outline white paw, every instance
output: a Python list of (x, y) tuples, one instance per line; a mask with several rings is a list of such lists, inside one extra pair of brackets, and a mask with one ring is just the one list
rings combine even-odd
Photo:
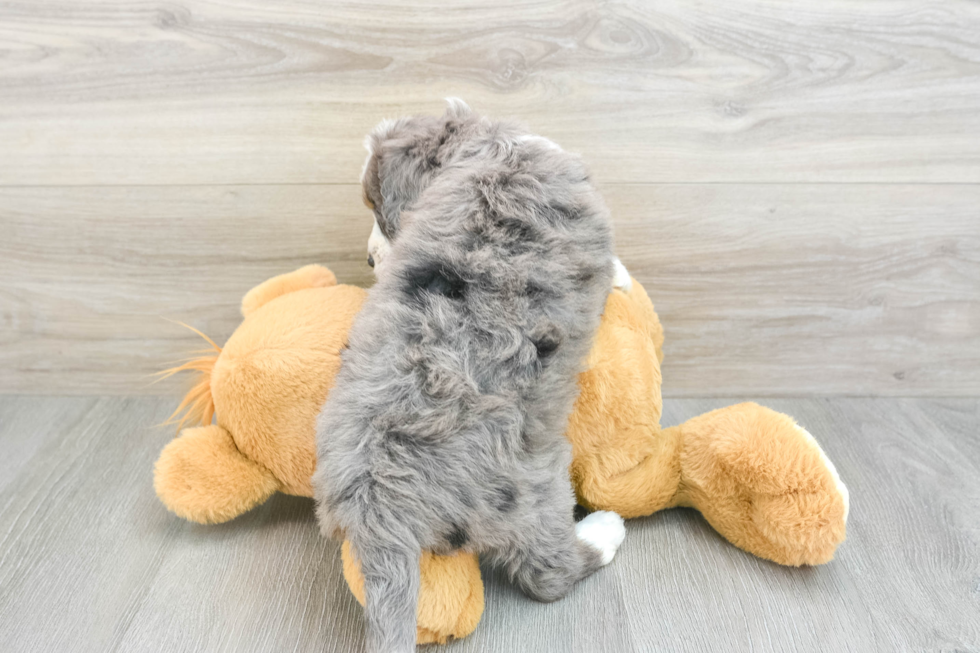
[(632, 280), (628, 271), (617, 256), (614, 259), (614, 272), (613, 287), (628, 292), (631, 290), (632, 284)]
[(391, 247), (390, 241), (384, 235), (375, 218), (373, 228), (368, 241), (368, 253), (376, 278), (379, 273), (383, 261)]
[(608, 511), (598, 511), (590, 514), (576, 524), (576, 534), (579, 539), (598, 551), (602, 554), (602, 564), (607, 565), (612, 561), (618, 549), (625, 537), (625, 528), (623, 519), (616, 513)]

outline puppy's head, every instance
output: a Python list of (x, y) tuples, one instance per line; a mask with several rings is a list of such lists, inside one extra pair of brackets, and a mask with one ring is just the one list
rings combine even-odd
[(361, 175), (364, 203), (373, 212), (374, 224), (368, 243), (368, 262), (379, 274), (385, 257), (401, 226), (403, 212), (411, 209), (413, 203), (465, 141), (469, 123), (475, 119), (475, 115), (463, 101), (455, 98), (447, 98), (448, 108), (441, 117), (427, 116), (416, 116), (381, 122), (364, 140), (368, 153)]

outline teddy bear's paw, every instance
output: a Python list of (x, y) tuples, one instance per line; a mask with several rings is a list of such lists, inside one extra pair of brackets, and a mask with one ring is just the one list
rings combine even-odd
[(628, 271), (619, 258), (615, 256), (614, 261), (614, 268), (613, 289), (619, 289), (625, 292), (630, 292), (632, 285), (632, 279)]
[(579, 539), (600, 552), (602, 556), (602, 565), (607, 565), (612, 561), (618, 549), (625, 537), (625, 528), (623, 519), (618, 514), (608, 511), (598, 511), (590, 514), (576, 524), (576, 535)]
[(844, 506), (844, 510), (843, 519), (845, 524), (849, 513), (849, 493), (847, 488), (842, 481), (835, 466), (827, 456), (814, 437), (805, 429), (798, 425), (794, 425), (795, 429), (818, 453), (822, 463), (833, 479), (837, 491), (840, 496)]

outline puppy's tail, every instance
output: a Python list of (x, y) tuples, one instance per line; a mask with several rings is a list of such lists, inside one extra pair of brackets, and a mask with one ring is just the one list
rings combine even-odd
[(412, 653), (416, 652), (418, 592), (419, 594), (421, 548), (409, 530), (399, 525), (381, 527), (365, 526), (348, 532), (354, 555), (360, 563), (365, 585), (368, 652), (373, 653)]

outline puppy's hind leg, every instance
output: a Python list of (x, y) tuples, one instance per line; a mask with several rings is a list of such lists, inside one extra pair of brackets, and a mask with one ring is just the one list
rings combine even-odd
[(601, 553), (601, 565), (608, 565), (613, 559), (625, 537), (625, 529), (622, 517), (615, 512), (607, 511), (597, 511), (590, 514), (576, 524), (576, 536), (581, 541)]
[(516, 549), (509, 565), (512, 577), (525, 593), (537, 600), (548, 602), (556, 600), (567, 594), (575, 583), (591, 574), (599, 568), (611, 562), (625, 535), (623, 519), (614, 513), (601, 511), (589, 515), (576, 525), (570, 513), (566, 519), (543, 521), (531, 536)]

